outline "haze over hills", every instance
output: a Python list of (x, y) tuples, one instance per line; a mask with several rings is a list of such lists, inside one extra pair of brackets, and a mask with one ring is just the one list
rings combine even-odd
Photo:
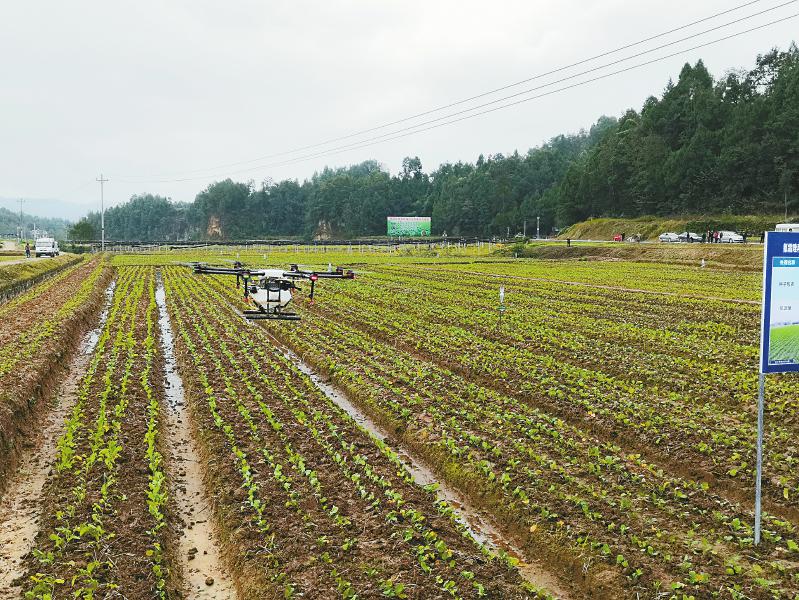
[[(63, 219), (74, 222), (85, 216), (89, 212), (99, 208), (99, 197), (95, 203), (91, 201), (81, 202), (74, 202), (58, 199), (28, 198), (23, 197), (23, 212), (34, 217), (42, 217)], [(4, 208), (17, 213), (19, 212), (19, 198), (0, 197), (0, 208)]]

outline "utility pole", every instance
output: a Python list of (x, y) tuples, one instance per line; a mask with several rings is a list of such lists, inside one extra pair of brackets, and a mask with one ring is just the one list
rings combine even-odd
[(537, 216), (536, 235), (536, 239), (540, 239), (540, 216)]
[(525, 219), (523, 223), (523, 235), (526, 240), (526, 228), (527, 220)]
[(108, 179), (104, 179), (102, 172), (99, 179), (95, 179), (100, 183), (101, 191), (101, 251), (105, 252), (104, 251), (105, 238), (104, 219), (104, 183), (109, 181)]
[(24, 232), (23, 213), (23, 205), (25, 200), (21, 198), (18, 201), (20, 206), (19, 215), (20, 230), (19, 235), (19, 240), (21, 246), (22, 240)]

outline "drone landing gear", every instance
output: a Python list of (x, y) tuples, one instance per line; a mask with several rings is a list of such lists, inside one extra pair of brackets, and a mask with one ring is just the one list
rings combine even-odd
[(287, 320), (296, 321), (301, 319), (300, 315), (292, 312), (268, 312), (260, 310), (245, 310), (243, 313), (244, 317), (249, 320)]

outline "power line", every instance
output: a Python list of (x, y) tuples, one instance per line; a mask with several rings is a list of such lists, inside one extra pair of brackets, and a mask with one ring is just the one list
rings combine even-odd
[[(356, 144), (369, 141), (375, 141), (406, 131), (418, 128), (487, 107), (543, 89), (599, 71), (610, 66), (660, 50), (688, 40), (729, 25), (725, 24), (679, 40), (614, 61), (538, 86), (518, 92), (478, 105), (400, 129), (355, 143)], [(718, 39), (711, 42), (688, 48), (660, 58), (631, 67), (636, 68), (673, 57), (678, 55), (744, 34), (755, 29), (751, 29)], [(780, 6), (795, 3), (799, 0), (791, 0)], [(740, 19), (730, 24), (736, 23), (745, 19)], [(625, 70), (621, 70), (611, 74), (617, 74)], [(776, 21), (766, 25), (775, 24)]]
[[(366, 134), (461, 105), (550, 75), (555, 74), (654, 40), (737, 11), (758, 3), (763, 0), (753, 0), (725, 10), (634, 42), (592, 56), (524, 79), (456, 101), (386, 123), (316, 143), (262, 156), (257, 158), (180, 172), (179, 174), (203, 173), (240, 165), (249, 164), (327, 145)], [(749, 18), (774, 10), (797, 1), (793, 0), (788, 2), (689, 37), (695, 37), (722, 27), (728, 26)], [(151, 175), (119, 175), (118, 177), (140, 178), (154, 177)]]
[(97, 180), (88, 180), (83, 183), (74, 188), (73, 188), (66, 192), (61, 193), (55, 196), (56, 200), (82, 190), (93, 184)]
[(238, 171), (238, 173), (250, 171), (262, 168), (269, 168), (302, 162), (316, 158), (371, 146), (435, 129), (515, 106), (582, 86), (678, 56), (683, 53), (709, 46), (718, 43), (798, 17), (799, 12), (777, 20), (686, 49), (634, 65), (533, 96), (515, 101), (479, 112), (436, 124), (420, 129), (416, 126), (403, 129), (367, 140), (317, 153)]
[(537, 99), (552, 95), (621, 74), (671, 58), (687, 52), (715, 44), (798, 17), (799, 12), (768, 23), (667, 55), (572, 84), (537, 95), (522, 99), (476, 113), (426, 127), (402, 133), (411, 127), (395, 132), (399, 134), (392, 137), (381, 136), (365, 143), (357, 143), (313, 155), (309, 155), (250, 169), (274, 167), (297, 163), (312, 159), (370, 146), (428, 131), (515, 106)]
[[(679, 55), (738, 37), (798, 17), (799, 12), (779, 19), (666, 55), (552, 90), (498, 106), (492, 105), (603, 69), (614, 64), (648, 53), (643, 51), (634, 56), (608, 63), (562, 79), (513, 94), (467, 109), (448, 114), (441, 117), (349, 144), (281, 161), (228, 172), (228, 176), (257, 170), (288, 165), (362, 148), (406, 137), (508, 108), (578, 87), (672, 58)], [(206, 179), (208, 175), (195, 177), (132, 182), (127, 183), (160, 183), (185, 182)], [(494, 107), (475, 113), (473, 111), (489, 106)], [(664, 44), (660, 49), (674, 44)], [(790, 4), (799, 0), (791, 0)]]

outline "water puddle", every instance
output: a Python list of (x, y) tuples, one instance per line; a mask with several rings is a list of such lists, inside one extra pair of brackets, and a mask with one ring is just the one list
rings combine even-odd
[(178, 372), (174, 349), (174, 337), (166, 306), (166, 296), (164, 287), (159, 274), (155, 300), (159, 310), (159, 321), (161, 345), (164, 359), (164, 366), (166, 381), (166, 395), (169, 407), (174, 411), (180, 411), (185, 410), (184, 394), (182, 381)]
[(115, 285), (113, 280), (106, 290), (106, 301), (97, 326), (86, 334), (80, 343), (79, 350), (73, 358), (55, 397), (52, 408), (43, 419), (44, 423), (35, 438), (28, 443), (32, 449), (21, 456), (18, 468), (9, 480), (6, 494), (0, 500), (0, 600), (9, 600), (19, 598), (22, 592), (19, 581), (24, 575), (23, 557), (32, 550), (41, 517), (43, 489), (57, 454), (57, 443), (62, 434), (66, 421), (74, 406), (82, 378), (107, 320)]
[(107, 288), (105, 294), (106, 298), (102, 313), (101, 313), (98, 325), (94, 329), (87, 333), (80, 347), (81, 354), (86, 355), (92, 354), (98, 343), (104, 327), (107, 320), (116, 286), (116, 280), (113, 280)]
[(172, 494), (183, 526), (179, 540), (176, 559), (180, 561), (189, 598), (223, 600), (236, 598), (235, 588), (223, 564), (212, 523), (211, 508), (203, 481), (203, 470), (197, 445), (192, 434), (182, 381), (178, 372), (174, 350), (174, 336), (166, 306), (165, 290), (159, 273), (156, 300), (159, 311), (160, 340), (164, 358), (165, 388), (168, 409), (166, 413), (169, 436), (168, 440), (171, 456), (171, 477), (173, 484)]
[[(527, 581), (546, 590), (558, 598), (569, 599), (570, 595), (550, 572), (538, 565), (527, 560), (522, 550), (502, 533), (487, 514), (474, 507), (465, 496), (438, 478), (429, 466), (409, 453), (392, 439), (390, 446), (396, 451), (416, 482), (422, 486), (438, 484), (437, 496), (451, 505), (459, 522), (468, 529), (474, 539), (495, 552), (501, 550), (519, 561), (518, 569), (522, 577)], [(375, 437), (384, 441), (390, 437), (386, 431), (371, 420), (368, 416), (352, 403), (342, 391), (324, 379), (297, 355), (282, 345), (278, 344), (285, 356), (303, 373), (331, 400), (350, 415), (356, 423)]]

